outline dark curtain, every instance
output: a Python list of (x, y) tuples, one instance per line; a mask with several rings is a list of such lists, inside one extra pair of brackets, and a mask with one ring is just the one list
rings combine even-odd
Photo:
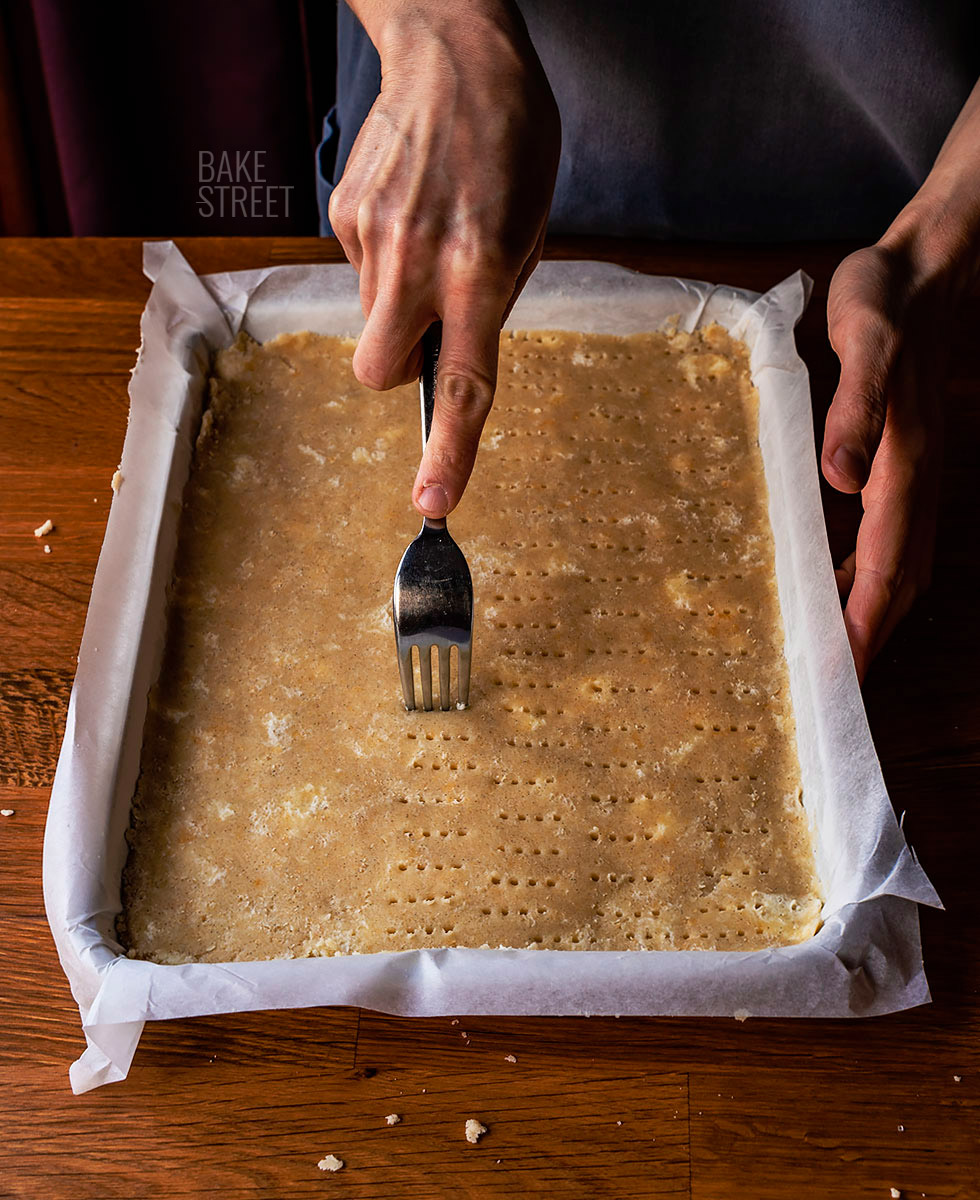
[(331, 104), (335, 71), (335, 5), (327, 0), (166, 0), (88, 4), (65, 0), (0, 0), (0, 231), (4, 234), (136, 235), (314, 235), (317, 229), (313, 158), (321, 120)]

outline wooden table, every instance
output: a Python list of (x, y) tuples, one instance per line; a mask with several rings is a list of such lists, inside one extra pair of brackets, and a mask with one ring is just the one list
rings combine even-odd
[[(691, 1196), (703, 1200), (809, 1197), (886, 1200), (892, 1187), (906, 1197), (980, 1197), (980, 905), (974, 872), (980, 844), (980, 707), (977, 684), (977, 447), (980, 443), (980, 360), (974, 352), (980, 300), (972, 298), (953, 334), (948, 453), (935, 585), (874, 666), (864, 693), (892, 798), (911, 842), (946, 902), (946, 913), (922, 912), (924, 954), (935, 1002), (916, 1011), (867, 1021), (450, 1018), (410, 1020), (349, 1008), (243, 1014), (148, 1025), (128, 1079), (76, 1098), (69, 1091), (66, 1067), (84, 1047), (77, 1013), (47, 930), (41, 895), (42, 833), (76, 655), (126, 424), (128, 379), (147, 291), (138, 240), (11, 240), (0, 244), (0, 803), (15, 814), (1, 818), (0, 1075), (0, 1195), (45, 1200), (162, 1197), (351, 1197)], [(824, 307), (829, 277), (845, 247), (692, 248), (582, 239), (554, 243), (554, 256), (609, 258), (637, 268), (764, 289), (800, 265), (816, 279), (815, 296), (799, 335), (821, 414), (837, 377), (825, 336)], [(210, 239), (180, 243), (198, 271), (338, 258), (334, 242)], [(466, 1144), (462, 1123), (473, 1115), (490, 1128), (478, 1147)], [(47, 555), (31, 531), (49, 516), (58, 526)], [(319, 1172), (316, 1161), (331, 1152), (347, 1163), (336, 1176)], [(845, 507), (832, 518), (836, 540), (854, 520)]]

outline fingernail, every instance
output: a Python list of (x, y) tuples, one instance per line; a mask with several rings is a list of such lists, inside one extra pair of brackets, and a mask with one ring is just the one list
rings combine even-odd
[(832, 461), (837, 470), (856, 485), (860, 486), (864, 483), (867, 472), (867, 468), (865, 456), (861, 451), (842, 444), (835, 452), (832, 457)]
[(440, 485), (429, 485), (423, 489), (418, 498), (417, 505), (425, 514), (434, 517), (444, 517), (448, 511), (448, 495)]

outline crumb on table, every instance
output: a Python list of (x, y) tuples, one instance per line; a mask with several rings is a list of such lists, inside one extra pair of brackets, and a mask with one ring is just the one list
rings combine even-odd
[(322, 1171), (328, 1171), (335, 1172), (340, 1170), (345, 1166), (344, 1161), (332, 1154), (328, 1154), (322, 1159), (318, 1161), (317, 1166)]
[(476, 1119), (471, 1118), (466, 1121), (465, 1128), (465, 1136), (467, 1141), (471, 1144), (477, 1144), (482, 1136), (488, 1132), (488, 1128)]
[(34, 535), (37, 539), (43, 537), (54, 531), (55, 527), (53, 523), (50, 519), (46, 519), (43, 523), (34, 530)]
[(385, 1119), (388, 1126), (398, 1124), (401, 1120), (401, 1116), (396, 1113), (389, 1113)]

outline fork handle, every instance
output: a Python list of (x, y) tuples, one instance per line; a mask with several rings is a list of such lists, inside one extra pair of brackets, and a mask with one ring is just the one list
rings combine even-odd
[(422, 337), (422, 365), (420, 379), (421, 416), (422, 430), (422, 445), (424, 449), (430, 435), (434, 409), (438, 361), (441, 347), (442, 325), (441, 320), (431, 324)]

